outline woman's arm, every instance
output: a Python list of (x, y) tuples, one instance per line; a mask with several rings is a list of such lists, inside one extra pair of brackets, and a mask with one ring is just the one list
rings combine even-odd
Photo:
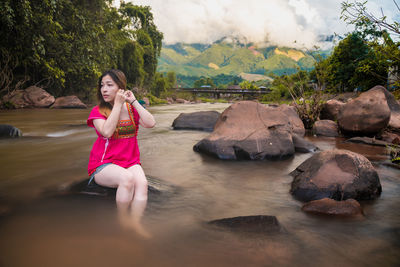
[(127, 98), (126, 99), (128, 102), (132, 104), (139, 114), (140, 118), (139, 123), (140, 125), (146, 128), (151, 128), (155, 126), (156, 122), (152, 114), (143, 107), (136, 99), (134, 95), (131, 91), (126, 91), (125, 93)]
[(121, 109), (125, 101), (126, 97), (123, 90), (119, 90), (115, 98), (113, 107), (111, 112), (109, 116), (106, 120), (101, 119), (97, 119), (93, 120), (93, 123), (97, 131), (103, 136), (107, 138), (110, 138), (114, 133), (118, 123), (121, 111)]

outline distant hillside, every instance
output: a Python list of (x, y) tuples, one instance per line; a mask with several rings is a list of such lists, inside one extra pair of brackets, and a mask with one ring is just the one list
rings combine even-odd
[(312, 70), (314, 63), (314, 58), (307, 52), (292, 48), (272, 46), (260, 48), (253, 44), (245, 44), (241, 43), (236, 40), (228, 42), (224, 40), (219, 40), (211, 45), (199, 44), (185, 44), (179, 43), (172, 45), (164, 45), (161, 51), (158, 66), (158, 71), (163, 72), (173, 71), (182, 76), (200, 77), (201, 76), (212, 77), (223, 74), (246, 77), (244, 74), (258, 74), (256, 79), (262, 79), (263, 75), (267, 75), (272, 73), (278, 75), (295, 73), (298, 69), (305, 70)]

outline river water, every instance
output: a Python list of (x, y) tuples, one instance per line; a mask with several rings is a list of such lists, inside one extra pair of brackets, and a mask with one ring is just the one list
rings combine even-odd
[[(306, 137), (323, 150), (337, 148), (349, 149), (367, 156), (373, 163), (379, 174), (383, 190), (381, 197), (375, 201), (362, 202), (365, 216), (349, 219), (310, 215), (301, 211), (302, 203), (294, 199), (289, 192), (292, 179), (288, 174), (312, 154), (297, 154), (292, 158), (281, 161), (223, 161), (193, 152), (192, 146), (209, 134), (198, 131), (174, 131), (171, 127), (173, 121), (180, 113), (211, 110), (223, 111), (229, 104), (161, 105), (149, 109), (156, 118), (157, 126), (152, 129), (141, 128), (138, 135), (143, 169), (146, 173), (178, 188), (174, 194), (156, 201), (150, 198), (143, 220), (153, 237), (147, 241), (119, 225), (114, 200), (84, 195), (49, 195), (43, 192), (54, 192), (68, 184), (87, 179), (86, 169), (90, 150), (96, 136), (94, 130), (86, 126), (86, 118), (91, 110), (50, 110), (46, 109), (1, 111), (0, 122), (14, 125), (23, 131), (24, 137), (16, 139), (0, 140), (0, 215), (0, 259), (0, 266), (204, 266), (400, 266), (400, 171), (380, 164), (388, 159), (385, 148), (343, 143), (343, 139)], [(204, 223), (211, 220), (247, 215), (274, 215), (286, 230), (285, 234), (243, 234), (209, 227)]]

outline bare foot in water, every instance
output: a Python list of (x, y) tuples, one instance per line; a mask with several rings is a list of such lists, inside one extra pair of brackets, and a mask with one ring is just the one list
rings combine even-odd
[(142, 223), (137, 220), (138, 219), (129, 214), (119, 214), (119, 220), (122, 227), (126, 229), (133, 230), (140, 236), (145, 239), (151, 239), (152, 237), (152, 235), (143, 227)]

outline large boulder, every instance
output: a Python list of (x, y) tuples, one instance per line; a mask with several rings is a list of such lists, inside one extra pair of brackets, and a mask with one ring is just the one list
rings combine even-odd
[(363, 211), (361, 206), (359, 202), (353, 199), (348, 199), (344, 201), (338, 201), (328, 198), (324, 198), (319, 200), (314, 200), (306, 203), (302, 206), (302, 210), (309, 213), (332, 215), (349, 216), (362, 215)]
[(25, 99), (29, 101), (32, 105), (33, 107), (42, 108), (46, 108), (50, 106), (55, 102), (55, 98), (47, 92), (41, 88), (35, 86), (31, 86), (26, 89), (25, 90)]
[(298, 199), (304, 201), (310, 201), (325, 198), (329, 198), (337, 200), (345, 200), (351, 198), (358, 200), (368, 200), (377, 198), (380, 194), (382, 190), (378, 174), (368, 159), (363, 156), (353, 152), (345, 150), (330, 150), (321, 152), (312, 156), (295, 169), (291, 174), (294, 178), (291, 187), (291, 193)]
[(335, 122), (331, 120), (318, 120), (320, 121), (316, 121), (313, 126), (313, 133), (316, 135), (326, 136), (331, 137), (335, 137), (339, 136), (339, 130), (336, 122)]
[(338, 123), (339, 127), (343, 133), (353, 135), (374, 135), (376, 134), (388, 126), (391, 116), (391, 111), (387, 101), (386, 92), (387, 90), (381, 86), (377, 86), (363, 93), (358, 97), (348, 102), (339, 110), (338, 119)]
[(220, 116), (214, 128), (214, 131), (207, 137), (196, 144), (193, 149), (198, 152), (201, 152), (215, 156), (221, 159), (231, 159), (229, 160), (244, 159), (258, 160), (265, 159), (280, 159), (292, 156), (295, 152), (295, 148), (292, 135), (294, 134), (292, 125), (286, 113), (279, 108), (266, 106), (252, 101), (242, 101), (231, 105)]
[(338, 119), (337, 118), (340, 108), (346, 104), (342, 102), (335, 99), (331, 99), (324, 103), (320, 114), (320, 119), (323, 120), (330, 120), (335, 121)]
[(22, 135), (21, 131), (17, 128), (11, 125), (5, 124), (0, 124), (0, 138), (11, 138), (18, 137), (22, 136)]
[(54, 104), (50, 108), (61, 109), (75, 108), (80, 109), (85, 109), (88, 107), (76, 96), (73, 95), (71, 96), (60, 97), (56, 99)]
[(185, 113), (181, 113), (173, 122), (172, 127), (176, 130), (182, 130), (186, 129), (195, 130), (208, 131), (212, 132), (219, 116), (220, 116), (220, 113), (216, 111), (199, 111), (201, 112)]
[(289, 120), (289, 125), (293, 133), (294, 133), (299, 136), (304, 136), (305, 134), (305, 129), (304, 125), (297, 112), (296, 111), (295, 107), (284, 104), (276, 107), (277, 110), (285, 114)]

